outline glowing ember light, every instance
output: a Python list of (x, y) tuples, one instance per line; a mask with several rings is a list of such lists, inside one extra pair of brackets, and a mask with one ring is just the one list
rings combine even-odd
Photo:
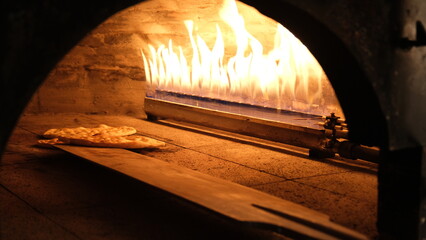
[[(192, 49), (192, 58), (185, 56), (182, 46), (174, 46), (171, 38), (167, 45), (161, 45), (156, 48), (149, 43), (145, 53), (141, 50), (147, 80), (150, 90), (162, 90), (225, 100), (280, 109), (285, 109), (317, 114), (328, 114), (332, 111), (342, 115), (339, 105), (332, 89), (332, 97), (323, 98), (325, 88), (329, 93), (328, 79), (318, 62), (305, 46), (290, 32), (280, 24), (277, 24), (274, 46), (268, 53), (264, 53), (264, 47), (256, 38), (247, 31), (243, 17), (239, 14), (236, 2), (232, 0), (226, 0), (219, 14), (221, 18), (232, 30), (234, 34), (237, 48), (234, 56), (225, 59), (225, 46), (221, 29), (216, 24), (216, 38), (212, 50), (198, 33), (194, 32), (194, 22), (190, 20), (184, 21), (188, 34), (190, 45)], [(325, 99), (333, 99), (328, 103)]]

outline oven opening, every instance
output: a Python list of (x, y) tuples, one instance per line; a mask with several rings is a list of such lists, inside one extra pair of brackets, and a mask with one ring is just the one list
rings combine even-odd
[[(281, 23), (263, 15), (253, 7), (237, 1), (159, 1), (142, 2), (115, 14), (96, 28), (77, 44), (54, 68), (33, 96), (21, 118), (9, 143), (5, 161), (12, 161), (15, 155), (26, 157), (18, 151), (36, 151), (37, 158), (62, 156), (66, 152), (108, 168), (182, 198), (226, 218), (251, 227), (262, 229), (262, 238), (274, 239), (276, 233), (289, 237), (326, 238), (330, 237), (360, 239), (377, 237), (377, 164), (380, 150), (374, 146), (365, 146), (352, 141), (349, 136), (350, 127), (332, 85), (333, 79), (329, 79), (318, 61), (305, 45)], [(145, 136), (165, 143), (164, 148), (116, 149), (63, 145), (48, 149), (35, 146), (38, 137), (51, 128), (97, 127), (100, 123), (116, 127), (126, 125), (135, 128), (138, 136)]]

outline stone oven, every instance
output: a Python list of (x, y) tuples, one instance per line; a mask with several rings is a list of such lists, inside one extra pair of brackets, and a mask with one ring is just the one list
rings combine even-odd
[[(328, 146), (330, 137), (317, 139), (322, 145), (311, 144), (311, 132), (297, 128), (295, 133), (267, 128), (278, 137), (265, 138), (258, 130), (264, 128), (252, 125), (244, 125), (247, 130), (229, 134), (229, 125), (202, 124), (206, 122), (226, 122), (219, 117), (206, 118), (159, 105), (148, 83), (153, 76), (153, 68), (149, 68), (149, 43), (156, 48), (172, 39), (174, 46), (183, 46), (185, 55), (191, 48), (188, 32), (183, 22), (189, 19), (194, 21), (194, 36), (199, 33), (211, 49), (217, 38), (216, 24), (223, 24), (218, 13), (224, 1), (110, 1), (72, 2), (46, 1), (38, 3), (13, 2), (5, 4), (3, 15), (6, 33), (2, 52), (1, 89), (1, 100), (3, 116), (1, 131), (1, 146), (4, 156), (2, 161), (8, 163), (10, 149), (7, 144), (15, 146), (13, 129), (24, 129), (39, 134), (42, 128), (61, 126), (53, 120), (72, 125), (103, 123), (118, 125), (122, 119), (128, 119), (123, 124), (136, 123), (142, 119), (175, 119), (170, 121), (146, 122), (140, 125), (151, 128), (141, 132), (173, 144), (183, 139), (194, 141), (191, 134), (198, 133), (259, 147), (259, 157), (272, 149), (284, 155), (288, 153), (313, 157), (310, 161), (345, 166), (377, 173), (378, 202), (372, 201), (377, 215), (377, 227), (370, 222), (363, 235), (385, 239), (418, 239), (424, 237), (424, 170), (426, 135), (426, 109), (422, 104), (426, 102), (425, 59), (426, 32), (423, 24), (426, 20), (426, 5), (420, 0), (390, 2), (384, 1), (303, 1), (241, 1), (237, 5), (249, 32), (262, 42), (266, 42), (265, 49), (272, 49), (275, 23), (280, 23), (300, 40), (316, 59), (326, 75), (326, 98), (338, 115), (345, 118), (344, 130), (331, 133), (333, 141), (343, 136), (345, 143), (322, 151), (324, 146)], [(363, 237), (329, 223), (316, 225), (304, 220), (300, 222), (338, 238)], [(298, 227), (271, 227), (267, 224), (256, 223), (253, 227), (274, 231), (293, 238), (322, 236), (315, 233), (296, 234)], [(329, 115), (319, 110), (318, 105), (306, 107), (304, 102), (282, 110), (313, 110), (302, 114)], [(141, 151), (140, 154), (173, 162), (172, 154)], [(294, 198), (295, 190), (289, 190), (289, 197), (277, 196), (311, 207), (308, 201)], [(221, 26), (225, 42), (230, 41), (229, 27)], [(207, 206), (211, 214), (218, 213), (230, 218), (229, 213)], [(249, 118), (229, 124), (235, 126), (257, 121)], [(363, 232), (349, 220), (342, 225)], [(219, 157), (210, 152), (203, 152), (207, 156), (228, 159), (225, 152)], [(190, 132), (182, 137), (168, 127)], [(272, 209), (252, 203), (254, 207), (273, 213)], [(190, 158), (194, 152), (201, 151), (197, 148), (193, 153), (183, 154), (183, 158)], [(376, 162), (372, 163), (347, 158), (361, 158)], [(289, 150), (285, 144), (297, 145), (296, 149)], [(7, 173), (0, 184), (8, 185)], [(314, 183), (315, 188), (330, 189), (320, 184)], [(225, 144), (202, 138), (206, 143)], [(277, 175), (282, 165), (269, 173)], [(238, 162), (242, 166), (252, 169), (252, 165)], [(176, 195), (173, 190), (159, 188)], [(372, 211), (370, 205), (362, 211)], [(342, 157), (332, 158), (336, 152)], [(205, 202), (194, 202), (204, 207)], [(179, 120), (192, 122), (187, 125)], [(252, 135), (247, 138), (240, 133)], [(239, 154), (249, 158), (254, 156)]]

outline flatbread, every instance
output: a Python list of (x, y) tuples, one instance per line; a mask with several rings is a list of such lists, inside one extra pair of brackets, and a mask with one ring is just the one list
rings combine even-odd
[(152, 148), (161, 147), (165, 145), (165, 143), (154, 139), (142, 136), (137, 135), (129, 136), (125, 136), (111, 137), (103, 135), (94, 136), (81, 138), (61, 138), (63, 137), (58, 138), (59, 141), (67, 144), (87, 146), (98, 147), (124, 148), (129, 149), (148, 148)]
[(82, 127), (74, 128), (48, 129), (43, 135), (44, 137), (52, 139), (38, 140), (39, 145), (44, 147), (59, 144), (67, 144), (85, 146), (100, 147), (123, 148), (131, 149), (144, 148), (155, 148), (164, 146), (165, 143), (148, 137), (137, 135), (128, 136), (137, 132), (135, 128), (123, 126), (124, 127), (111, 127), (103, 124), (96, 128), (86, 128)]
[(134, 134), (137, 132), (135, 128), (126, 126), (117, 127), (113, 127), (103, 124), (102, 124), (95, 128), (76, 127), (78, 128), (69, 128), (49, 129), (42, 135), (46, 138), (57, 138), (61, 137), (66, 138), (78, 138), (94, 136), (100, 135), (104, 135), (112, 137), (115, 136), (126, 136)]

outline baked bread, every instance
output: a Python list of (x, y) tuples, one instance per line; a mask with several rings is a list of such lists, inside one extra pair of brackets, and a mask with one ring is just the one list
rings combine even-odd
[(135, 128), (126, 126), (116, 127), (112, 127), (102, 124), (95, 128), (76, 127), (78, 128), (69, 128), (49, 129), (42, 135), (46, 138), (56, 138), (60, 137), (71, 138), (77, 138), (93, 136), (100, 135), (104, 135), (113, 137), (114, 136), (126, 136), (134, 134), (137, 132)]
[(49, 146), (57, 144), (67, 144), (85, 146), (100, 147), (123, 148), (131, 149), (144, 148), (155, 148), (164, 146), (165, 143), (154, 139), (138, 135), (128, 136), (137, 132), (135, 128), (123, 126), (124, 127), (111, 127), (103, 124), (96, 128), (83, 128), (85, 127), (72, 128), (50, 129), (45, 132), (43, 136), (50, 139), (37, 141), (42, 146)]

